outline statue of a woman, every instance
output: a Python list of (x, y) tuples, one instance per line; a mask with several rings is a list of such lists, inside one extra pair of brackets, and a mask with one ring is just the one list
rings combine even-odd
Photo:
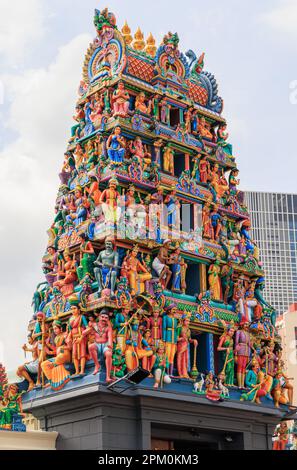
[(60, 390), (68, 383), (70, 379), (70, 373), (66, 370), (64, 365), (71, 362), (71, 346), (67, 340), (67, 334), (63, 332), (62, 323), (59, 321), (54, 321), (53, 326), (53, 331), (55, 336), (54, 340), (55, 352), (55, 357), (51, 359), (44, 361), (41, 365), (42, 370), (49, 382), (49, 386), (55, 391)]

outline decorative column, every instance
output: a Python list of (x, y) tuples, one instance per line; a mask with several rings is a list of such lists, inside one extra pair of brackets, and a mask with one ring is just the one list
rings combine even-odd
[(215, 372), (214, 357), (213, 335), (212, 333), (206, 333), (206, 360), (207, 370), (210, 371)]
[(206, 266), (205, 264), (201, 264), (199, 265), (200, 271), (200, 293), (206, 292), (207, 290), (207, 277)]
[(190, 170), (190, 156), (189, 154), (185, 154), (185, 169), (186, 171)]

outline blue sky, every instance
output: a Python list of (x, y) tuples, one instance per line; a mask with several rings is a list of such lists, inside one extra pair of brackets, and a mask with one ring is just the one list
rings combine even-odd
[(11, 369), (24, 360), (20, 347), (26, 339), (26, 326), (31, 314), (30, 302), (35, 285), (42, 279), (41, 260), (47, 240), (46, 231), (52, 222), (54, 203), (59, 182), (57, 176), (61, 166), (71, 123), (85, 53), (89, 43), (95, 35), (93, 24), (93, 9), (107, 7), (116, 14), (120, 28), (126, 20), (134, 33), (139, 25), (146, 37), (151, 31), (159, 44), (169, 30), (180, 33), (180, 50), (192, 49), (197, 53), (206, 52), (205, 68), (215, 74), (225, 105), (224, 114), (228, 121), (230, 137), (241, 173), (241, 189), (289, 192), (296, 192), (297, 161), (296, 156), (297, 96), (297, 69), (297, 0), (267, 0), (243, 2), (232, 0), (186, 1), (170, 0), (111, 0), (103, 4), (93, 0), (0, 0), (0, 191), (1, 209), (0, 234), (3, 251), (0, 285), (1, 305), (1, 318), (5, 320), (5, 331), (0, 332), (0, 357)]

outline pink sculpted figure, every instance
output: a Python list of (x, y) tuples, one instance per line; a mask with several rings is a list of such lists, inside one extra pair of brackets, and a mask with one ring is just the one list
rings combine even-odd
[(113, 110), (113, 116), (116, 117), (116, 116), (125, 117), (128, 115), (129, 105), (129, 101), (130, 97), (128, 92), (126, 91), (124, 83), (120, 81), (117, 89), (113, 94), (112, 98)]
[(99, 320), (97, 323), (94, 319), (90, 321), (88, 326), (84, 332), (83, 331), (83, 336), (88, 336), (88, 349), (91, 356), (94, 362), (95, 366), (94, 375), (98, 374), (101, 364), (105, 362), (106, 370), (106, 382), (112, 382), (111, 375), (112, 361), (113, 337), (112, 328), (109, 319), (109, 314), (107, 309), (103, 309), (100, 313)]

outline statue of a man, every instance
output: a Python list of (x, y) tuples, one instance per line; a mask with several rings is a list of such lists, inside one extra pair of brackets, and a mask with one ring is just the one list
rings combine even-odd
[(97, 260), (94, 263), (94, 271), (95, 277), (98, 283), (98, 296), (101, 296), (102, 290), (107, 289), (111, 289), (111, 296), (115, 296), (115, 290), (118, 264), (119, 260), (118, 253), (114, 249), (113, 241), (107, 238), (105, 242), (105, 249), (99, 253)]

